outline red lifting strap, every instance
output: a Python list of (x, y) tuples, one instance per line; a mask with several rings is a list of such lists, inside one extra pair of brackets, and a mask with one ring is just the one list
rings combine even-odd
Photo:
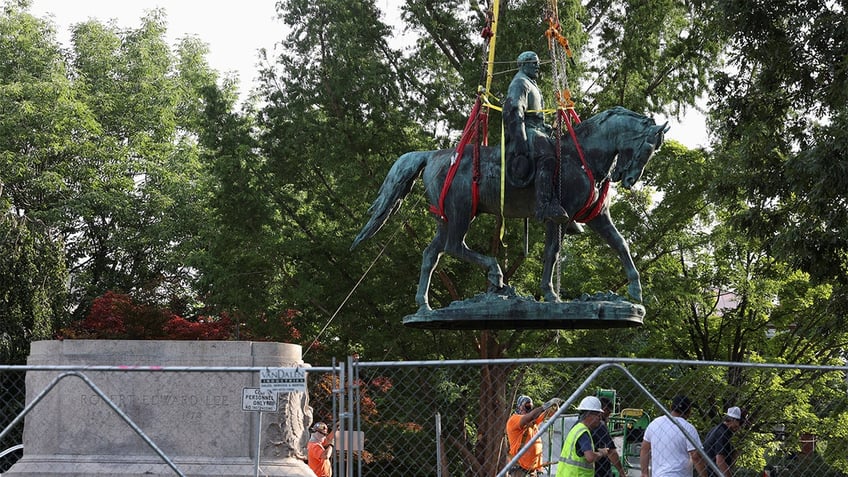
[[(592, 220), (599, 214), (608, 194), (609, 184), (609, 179), (605, 179), (602, 188), (600, 196), (596, 195), (594, 187), (592, 187), (586, 202), (574, 216), (573, 220), (584, 223)], [(587, 175), (590, 184), (594, 186), (595, 183), (593, 174), (585, 159), (582, 148), (579, 143), (572, 125), (572, 121), (577, 124), (581, 122), (579, 117), (573, 109), (570, 108), (566, 110), (569, 116), (565, 116), (565, 112), (561, 109), (559, 112), (561, 118), (566, 125), (577, 150), (583, 168)]]
[[(487, 137), (486, 134), (488, 115), (480, 112), (482, 104), (482, 98), (479, 94), (473, 107), (466, 124), (458, 146), (451, 160), (451, 164), (444, 182), (440, 196), (438, 206), (431, 204), (430, 211), (438, 216), (441, 220), (448, 221), (444, 209), (444, 202), (460, 164), (465, 148), (470, 142), (478, 137), (478, 132), (477, 128), (479, 121), (483, 121), (483, 137)], [(479, 197), (478, 181), (479, 179), (479, 147), (475, 147), (473, 161), (474, 166), (472, 188), (472, 207), (471, 216), (475, 215)]]

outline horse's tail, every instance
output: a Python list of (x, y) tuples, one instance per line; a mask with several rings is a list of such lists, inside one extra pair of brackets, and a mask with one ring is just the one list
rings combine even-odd
[(350, 248), (352, 250), (362, 241), (375, 235), (395, 212), (400, 208), (404, 199), (410, 192), (421, 171), (425, 166), (430, 155), (428, 152), (418, 151), (402, 154), (394, 164), (387, 175), (381, 187), (377, 198), (368, 210), (371, 217), (354, 240)]

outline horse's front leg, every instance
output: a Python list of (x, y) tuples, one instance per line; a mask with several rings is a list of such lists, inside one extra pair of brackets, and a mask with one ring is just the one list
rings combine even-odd
[(543, 270), (541, 282), (541, 290), (545, 301), (552, 303), (560, 302), (558, 290), (555, 290), (553, 284), (553, 270), (558, 260), (561, 249), (562, 241), (562, 233), (563, 227), (558, 224), (550, 222), (546, 222), (545, 244), (543, 255)]
[(429, 245), (424, 249), (418, 287), (416, 295), (416, 301), (419, 307), (418, 312), (431, 311), (428, 295), (433, 272), (437, 265), (441, 256), (445, 249), (445, 241), (444, 224), (439, 224), (436, 234)]
[(612, 222), (607, 209), (607, 211), (588, 223), (589, 227), (601, 236), (612, 249), (616, 251), (623, 266), (628, 282), (628, 295), (638, 303), (642, 303), (642, 287), (639, 273), (635, 266), (627, 243)]

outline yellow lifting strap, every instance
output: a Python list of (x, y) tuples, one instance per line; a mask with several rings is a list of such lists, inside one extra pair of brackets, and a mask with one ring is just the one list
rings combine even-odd
[(487, 72), (485, 88), (485, 94), (490, 94), (493, 76), (495, 55), (496, 46), (499, 9), (500, 0), (495, 0), (493, 6), (492, 15), (491, 34), (487, 62)]
[[(489, 101), (491, 94), (491, 86), (494, 70), (498, 21), (500, 0), (494, 0), (492, 8), (491, 38), (489, 44), (487, 63), (486, 84), (483, 93), (483, 106), (499, 111), (503, 109), (496, 106)], [(504, 130), (503, 120), (502, 122), (501, 139), (500, 143), (501, 151), (500, 178), (499, 229), (499, 241), (503, 245), (503, 239), (505, 232), (504, 205), (505, 201), (505, 192), (506, 158)]]

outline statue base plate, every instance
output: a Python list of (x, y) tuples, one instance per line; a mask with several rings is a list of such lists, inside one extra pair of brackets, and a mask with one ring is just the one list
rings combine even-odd
[(454, 302), (445, 308), (420, 312), (404, 317), (403, 324), (409, 327), (426, 329), (467, 330), (487, 329), (491, 330), (508, 329), (598, 329), (621, 328), (642, 326), (645, 310), (643, 306), (625, 301), (612, 292), (604, 294), (584, 295), (578, 299), (566, 302), (549, 303), (537, 301), (531, 297), (524, 297), (491, 293), (483, 293), (466, 300)]

